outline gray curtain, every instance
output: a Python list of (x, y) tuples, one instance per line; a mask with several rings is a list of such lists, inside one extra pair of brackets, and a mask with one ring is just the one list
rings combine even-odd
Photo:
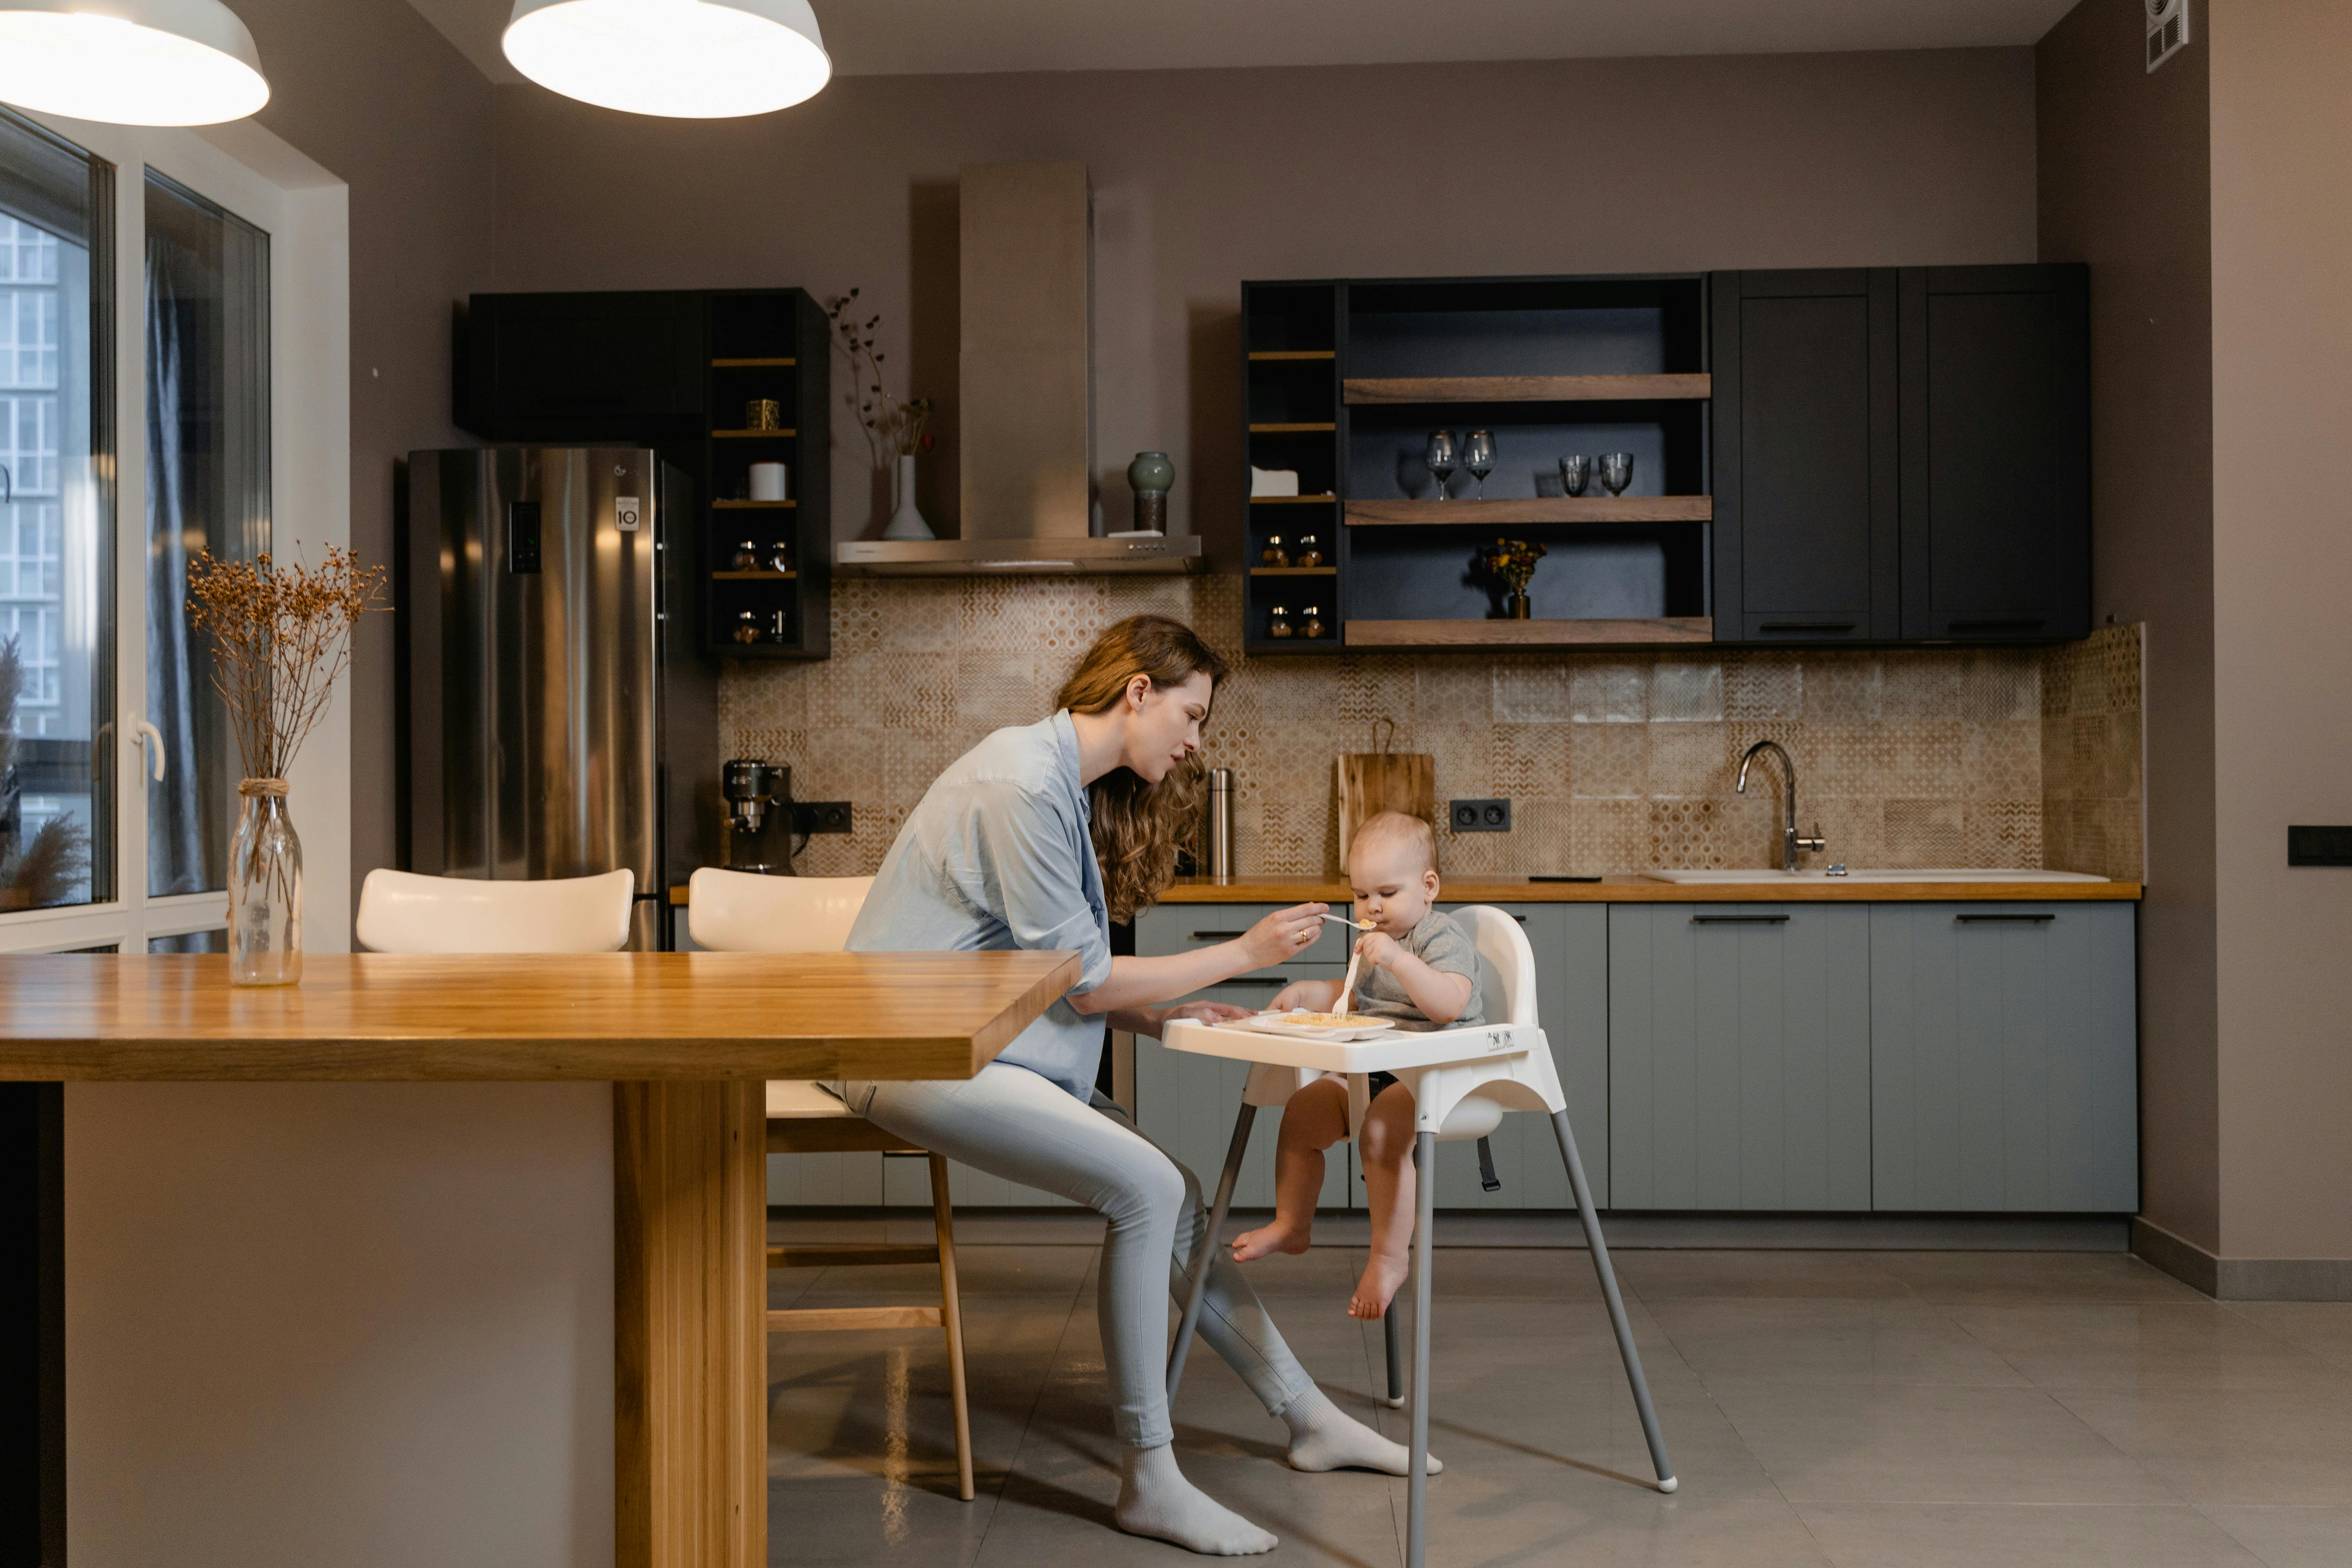
[(141, 758), (149, 773), (150, 896), (194, 891), (225, 886), (225, 841), (218, 828), (207, 834), (196, 731), (199, 707), (214, 699), (186, 621), (187, 560), (211, 533), (199, 497), (191, 499), (186, 446), (188, 410), (183, 397), (191, 372), (191, 310), (182, 287), (196, 259), (163, 237), (151, 235), (147, 247), (146, 279), (148, 450), (147, 714), (162, 734), (166, 779), (161, 786), (152, 784), (152, 762)]

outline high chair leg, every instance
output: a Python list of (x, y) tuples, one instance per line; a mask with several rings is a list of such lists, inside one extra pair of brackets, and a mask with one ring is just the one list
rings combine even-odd
[(1414, 1348), (1408, 1499), (1408, 1534), (1407, 1568), (1424, 1568), (1427, 1534), (1428, 1432), (1432, 1324), (1432, 1268), (1433, 1261), (1435, 1134), (1423, 1130), (1416, 1134), (1416, 1205), (1414, 1280)]
[(962, 1500), (974, 1500), (975, 1489), (964, 1350), (947, 1161), (938, 1152), (929, 1152), (929, 1158), (942, 1296), (941, 1317), (949, 1354), (952, 1407), (957, 1452), (960, 1495)]
[(1670, 1494), (1679, 1486), (1661, 1433), (1615, 1276), (1603, 1238), (1567, 1113), (1563, 1110), (1551, 1117), (1597, 1276), (1602, 1290), (1661, 1490)]
[(1206, 1284), (1216, 1245), (1225, 1219), (1257, 1108), (1245, 1102), (1240, 1108), (1226, 1158), (1203, 1233), (1198, 1237), (1190, 1264), (1190, 1290), (1169, 1361), (1166, 1380), (1167, 1397), (1172, 1405), (1204, 1301)]
[(1383, 1316), (1387, 1387), (1384, 1402), (1389, 1408), (1401, 1408), (1404, 1403), (1399, 1324), (1396, 1300), (1393, 1297)]

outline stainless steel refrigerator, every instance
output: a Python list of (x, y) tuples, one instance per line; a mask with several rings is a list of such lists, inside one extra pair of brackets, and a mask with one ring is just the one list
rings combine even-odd
[(405, 788), (403, 863), (418, 873), (503, 879), (567, 878), (631, 868), (638, 884), (631, 950), (667, 946), (667, 892), (701, 865), (718, 863), (720, 805), (714, 672), (694, 649), (690, 482), (647, 448), (499, 447), (411, 452), (407, 462), (398, 600)]

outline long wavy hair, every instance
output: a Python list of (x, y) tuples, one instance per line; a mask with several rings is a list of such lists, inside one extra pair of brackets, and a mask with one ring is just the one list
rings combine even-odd
[[(1092, 840), (1103, 879), (1110, 919), (1123, 923), (1154, 902), (1174, 879), (1178, 849), (1193, 837), (1202, 808), (1208, 768), (1197, 752), (1154, 784), (1124, 767), (1116, 768), (1090, 785)], [(1224, 679), (1229, 667), (1188, 626), (1169, 617), (1147, 615), (1129, 617), (1108, 627), (1097, 637), (1059, 690), (1055, 705), (1075, 713), (1103, 713), (1119, 705), (1133, 677), (1146, 675), (1156, 689), (1178, 685), (1202, 672), (1214, 683)]]

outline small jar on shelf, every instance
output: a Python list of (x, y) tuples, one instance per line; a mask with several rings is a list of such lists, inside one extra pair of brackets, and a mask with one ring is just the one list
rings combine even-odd
[(738, 572), (748, 572), (759, 570), (761, 563), (758, 547), (754, 541), (747, 539), (740, 542), (732, 557), (731, 570)]
[(771, 548), (766, 564), (768, 570), (780, 574), (789, 574), (793, 571), (789, 543), (780, 540)]
[(1261, 556), (1261, 564), (1267, 567), (1281, 568), (1289, 566), (1291, 563), (1284, 549), (1281, 535), (1270, 535)]
[(1297, 542), (1297, 548), (1290, 563), (1298, 568), (1314, 568), (1322, 566), (1325, 563), (1318, 537), (1311, 533), (1299, 536)]
[(1268, 635), (1270, 638), (1286, 639), (1295, 635), (1287, 605), (1276, 604), (1269, 608), (1268, 615)]
[(740, 613), (732, 635), (733, 639), (738, 645), (750, 646), (755, 645), (762, 639), (758, 617), (755, 612), (746, 610)]
[(783, 645), (791, 642), (790, 620), (791, 613), (788, 609), (780, 608), (771, 612), (767, 640), (773, 644)]
[(1308, 639), (1320, 639), (1327, 634), (1325, 625), (1320, 616), (1319, 607), (1311, 605), (1304, 608), (1300, 635)]

